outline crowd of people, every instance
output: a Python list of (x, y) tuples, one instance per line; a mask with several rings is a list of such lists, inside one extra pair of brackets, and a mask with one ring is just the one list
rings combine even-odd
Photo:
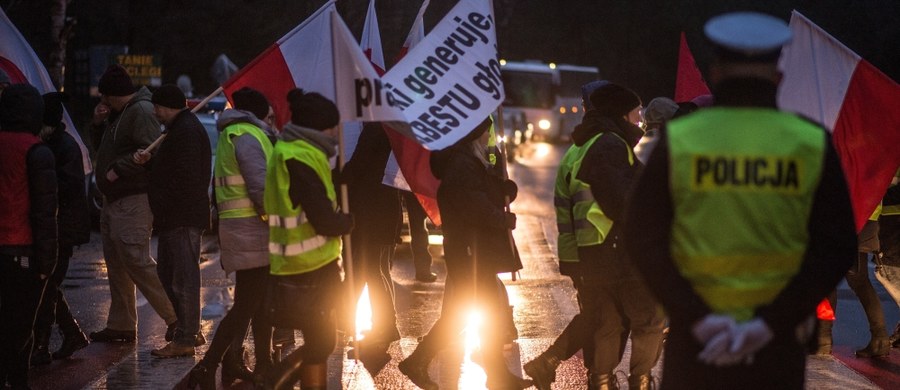
[[(884, 356), (900, 344), (900, 323), (891, 337), (867, 273), (869, 260), (876, 261), (876, 276), (900, 306), (900, 192), (896, 176), (878, 211), (857, 236), (846, 182), (830, 136), (817, 124), (776, 109), (777, 58), (792, 33), (781, 20), (752, 12), (714, 17), (704, 28), (717, 53), (709, 74), (714, 96), (681, 104), (660, 96), (644, 106), (638, 94), (618, 83), (597, 80), (583, 86), (585, 116), (559, 166), (554, 190), (560, 273), (572, 279), (580, 311), (547, 349), (523, 366), (527, 380), (509, 370), (502, 348), (518, 337), (505, 287), (497, 275), (523, 268), (510, 231), (516, 227), (516, 215), (508, 210), (518, 188), (505, 174), (504, 158), (491, 158), (492, 119), (487, 118), (453, 146), (431, 154), (430, 169), (441, 182), (436, 198), (442, 214), (447, 275), (440, 317), (398, 369), (421, 389), (439, 389), (427, 367), (440, 351), (455, 344), (472, 305), (479, 306), (491, 325), (482, 327), (479, 357), (489, 389), (551, 389), (559, 364), (582, 350), (590, 389), (619, 389), (616, 373), (630, 339), (628, 389), (650, 389), (657, 381), (650, 371), (665, 352), (662, 388), (803, 388), (806, 353), (830, 353), (832, 316), (815, 307), (835, 304), (834, 288), (844, 276), (863, 304), (871, 330), (871, 342), (856, 354), (861, 357)], [(125, 69), (114, 64), (100, 78), (90, 134), (97, 151), (95, 170), (103, 201), (100, 228), (111, 299), (105, 328), (85, 335), (73, 317), (61, 288), (74, 248), (90, 240), (81, 151), (62, 123), (64, 94), (41, 95), (31, 85), (0, 82), (0, 385), (28, 388), (28, 367), (67, 358), (92, 342), (131, 342), (137, 338), (136, 288), (167, 325), (166, 344), (150, 353), (161, 358), (191, 356), (207, 341), (200, 328), (200, 239), (210, 225), (210, 203), (217, 205), (221, 268), (235, 275), (234, 304), (216, 328), (207, 351), (188, 376), (190, 388), (215, 389), (219, 365), (223, 377), (251, 381), (264, 388), (326, 389), (329, 357), (338, 343), (337, 330), (353, 331), (353, 305), (367, 284), (373, 305), (373, 329), (361, 341), (360, 348), (384, 351), (400, 337), (391, 272), (404, 203), (409, 211), (417, 281), (435, 282), (423, 227), (424, 215), (415, 197), (382, 184), (382, 172), (392, 149), (381, 124), (366, 124), (353, 159), (336, 169), (338, 110), (334, 103), (319, 94), (294, 89), (286, 96), (291, 119), (278, 130), (269, 97), (249, 87), (230, 95), (233, 106), (220, 114), (214, 165), (208, 135), (176, 85), (137, 89)], [(282, 359), (273, 356), (273, 339), (292, 338), (294, 329), (302, 331), (304, 344)], [(252, 332), (256, 365), (251, 371), (243, 360), (247, 330)], [(63, 336), (59, 350), (49, 352), (49, 341), (54, 322)], [(354, 260), (352, 278), (343, 278), (341, 257), (348, 252)], [(157, 258), (150, 257), (151, 232), (158, 233)], [(347, 184), (349, 197), (343, 200), (335, 185)], [(341, 200), (354, 212), (342, 212)]]

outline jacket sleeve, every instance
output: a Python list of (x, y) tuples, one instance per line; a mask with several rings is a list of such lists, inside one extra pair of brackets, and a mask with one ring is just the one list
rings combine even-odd
[(39, 144), (29, 150), (26, 161), (28, 171), (30, 206), (30, 219), (32, 231), (32, 247), (33, 257), (29, 259), (33, 262), (32, 268), (42, 275), (51, 275), (56, 264), (58, 244), (57, 210), (58, 206), (57, 181), (55, 166), (55, 158), (47, 145)]
[(625, 217), (624, 231), (625, 247), (631, 258), (636, 264), (648, 287), (665, 307), (668, 314), (674, 322), (692, 324), (712, 311), (678, 270), (674, 263), (670, 249), (671, 231), (674, 216), (673, 205), (669, 190), (669, 154), (665, 138), (659, 140), (649, 159), (646, 167), (636, 181)]
[(452, 159), (441, 182), (442, 189), (447, 192), (447, 196), (443, 198), (452, 203), (451, 209), (460, 211), (466, 223), (472, 226), (478, 226), (484, 224), (497, 228), (506, 228), (505, 211), (490, 200), (491, 196), (486, 192), (491, 187), (487, 181), (489, 180), (487, 171), (479, 166), (480, 162), (475, 159), (460, 155)]
[(606, 215), (615, 222), (623, 221), (626, 198), (633, 181), (639, 163), (635, 158), (634, 165), (629, 164), (629, 146), (619, 138), (610, 133), (599, 138), (586, 153), (577, 177), (589, 185), (595, 200)]
[(267, 158), (264, 151), (258, 140), (250, 134), (245, 134), (233, 138), (233, 142), (235, 149), (235, 155), (241, 175), (243, 176), (250, 200), (253, 202), (255, 209), (259, 215), (265, 215), (264, 204), (264, 196)]
[(130, 137), (131, 142), (134, 147), (126, 153), (120, 156), (111, 164), (111, 168), (115, 171), (118, 176), (123, 177), (133, 176), (139, 173), (145, 172), (146, 167), (134, 163), (132, 159), (132, 154), (138, 149), (144, 149), (156, 140), (160, 135), (160, 125), (151, 112), (147, 112), (142, 105), (136, 104), (129, 108), (135, 111), (122, 113), (132, 118), (130, 125), (131, 126)]
[(328, 236), (338, 236), (349, 233), (353, 226), (352, 216), (342, 213), (335, 210), (330, 199), (328, 199), (325, 186), (312, 168), (297, 160), (287, 160), (286, 165), (290, 175), (289, 195), (294, 206), (301, 205), (317, 234)]
[(852, 208), (845, 178), (837, 155), (828, 136), (827, 146), (821, 180), (815, 194), (808, 224), (808, 247), (799, 271), (771, 304), (757, 308), (756, 315), (764, 320), (777, 336), (792, 335), (797, 325), (811, 314), (820, 300), (833, 290), (837, 284), (846, 274), (850, 266), (856, 261), (857, 251), (857, 242)]

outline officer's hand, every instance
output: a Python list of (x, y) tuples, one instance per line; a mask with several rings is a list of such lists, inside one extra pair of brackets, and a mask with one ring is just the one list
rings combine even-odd
[(692, 333), (698, 342), (705, 344), (718, 334), (727, 331), (736, 326), (734, 319), (729, 316), (716, 314), (709, 314), (693, 325)]
[(748, 322), (740, 324), (736, 327), (729, 349), (730, 354), (740, 357), (739, 361), (746, 361), (771, 341), (774, 335), (770, 327), (760, 318), (755, 318)]
[(506, 212), (505, 215), (505, 223), (507, 228), (511, 230), (515, 229), (516, 227), (516, 223), (517, 219), (515, 214), (510, 212)]
[(728, 356), (730, 344), (733, 336), (732, 333), (732, 328), (726, 328), (715, 334), (706, 342), (702, 351), (698, 354), (697, 358), (702, 362), (708, 364), (722, 365), (723, 362), (730, 361), (730, 357)]
[(509, 197), (510, 201), (511, 202), (515, 200), (517, 196), (518, 189), (516, 183), (513, 181), (508, 179), (503, 182), (503, 187), (504, 195)]

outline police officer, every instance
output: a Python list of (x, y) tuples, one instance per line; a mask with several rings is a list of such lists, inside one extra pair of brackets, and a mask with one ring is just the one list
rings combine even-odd
[(670, 331), (666, 344), (662, 388), (781, 388), (803, 389), (806, 356), (803, 339), (809, 338), (815, 305), (834, 288), (856, 257), (856, 236), (846, 182), (829, 136), (819, 125), (776, 109), (776, 91), (780, 78), (776, 63), (782, 46), (792, 35), (783, 21), (760, 13), (743, 12), (716, 16), (705, 25), (705, 32), (716, 48), (716, 59), (709, 71), (717, 105), (668, 123), (637, 184), (626, 218), (625, 236), (631, 256), (670, 317)]
[(342, 247), (341, 236), (352, 231), (353, 221), (351, 215), (338, 212), (329, 158), (335, 155), (337, 142), (332, 132), (340, 120), (335, 104), (317, 93), (307, 93), (295, 88), (287, 95), (291, 111), (291, 122), (284, 127), (281, 140), (275, 145), (267, 170), (264, 201), (270, 227), (269, 234), (270, 272), (275, 278), (275, 324), (281, 327), (292, 327), (302, 330), (305, 344), (286, 357), (265, 380), (267, 388), (288, 389), (299, 379), (302, 389), (325, 389), (327, 384), (327, 360), (336, 343), (336, 326), (335, 311), (341, 296), (341, 280), (338, 262)]

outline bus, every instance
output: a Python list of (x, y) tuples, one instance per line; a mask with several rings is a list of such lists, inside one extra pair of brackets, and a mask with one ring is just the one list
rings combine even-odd
[(503, 103), (503, 111), (504, 129), (510, 137), (510, 145), (516, 145), (530, 140), (551, 141), (568, 141), (574, 126), (581, 122), (582, 114), (580, 85), (599, 78), (599, 70), (594, 67), (549, 64), (536, 61), (514, 62), (501, 60), (501, 71), (506, 97)]

